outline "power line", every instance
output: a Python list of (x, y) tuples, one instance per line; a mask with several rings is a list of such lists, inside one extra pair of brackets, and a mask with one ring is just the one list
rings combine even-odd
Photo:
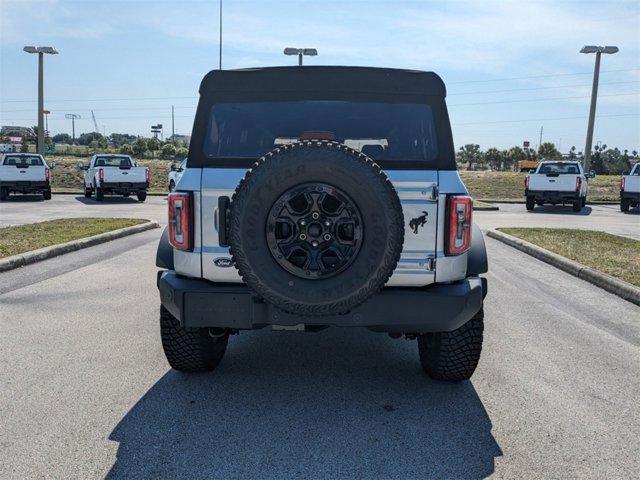
[[(469, 103), (449, 104), (448, 107), (459, 106), (471, 106), (482, 105), (497, 104), (520, 103), (543, 101), (552, 101), (572, 99), (578, 99), (589, 98), (591, 95), (585, 95), (581, 96), (571, 96), (561, 97), (545, 98), (529, 99), (509, 100), (497, 101), (481, 102)], [(609, 94), (602, 95), (598, 95), (600, 97), (629, 96), (640, 95), (640, 92), (635, 92), (631, 93)]]
[[(561, 120), (584, 119), (589, 117), (582, 115), (584, 116), (557, 117), (543, 118), (521, 119), (511, 120), (489, 121), (476, 122), (456, 123), (452, 123), (453, 126), (475, 125), (486, 124), (514, 123), (523, 122), (533, 122), (550, 121)], [(621, 117), (640, 116), (637, 112), (633, 114), (613, 114), (597, 115), (597, 118), (608, 117)]]
[[(503, 93), (523, 91), (543, 90), (554, 89), (570, 88), (583, 87), (591, 87), (591, 84), (575, 84), (573, 85), (547, 86), (545, 87), (534, 87), (496, 90), (484, 91), (459, 92), (455, 93), (447, 93), (447, 96), (469, 95), (474, 94), (484, 94)], [(640, 83), (640, 80), (636, 80), (632, 81), (612, 82), (600, 83), (600, 85), (612, 85), (627, 84)]]
[[(447, 82), (448, 85), (455, 84), (475, 83), (494, 82), (502, 81), (521, 80), (527, 79), (546, 78), (566, 76), (589, 75), (593, 75), (593, 70), (588, 72), (560, 73), (554, 74), (550, 74), (530, 76), (515, 77), (505, 78), (491, 79), (475, 80), (470, 80)], [(640, 68), (633, 68), (631, 69), (603, 70), (602, 69), (601, 73), (610, 72), (625, 72), (636, 71), (640, 70)]]

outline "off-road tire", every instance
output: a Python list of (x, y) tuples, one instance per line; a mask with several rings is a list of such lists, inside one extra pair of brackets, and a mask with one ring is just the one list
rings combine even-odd
[(160, 312), (161, 340), (165, 355), (170, 366), (176, 370), (189, 373), (213, 371), (223, 358), (228, 342), (228, 333), (221, 336), (212, 336), (208, 328), (183, 328), (178, 321), (165, 307), (161, 305)]
[(145, 192), (139, 192), (141, 193), (137, 193), (137, 197), (138, 201), (143, 202), (145, 201), (147, 197), (147, 193)]
[(9, 195), (9, 193), (8, 188), (4, 187), (0, 187), (0, 201), (5, 201), (8, 199)]
[(91, 197), (93, 194), (93, 192), (91, 188), (85, 188), (84, 191), (84, 197), (87, 198), (91, 198)]
[(586, 207), (586, 203), (587, 199), (586, 196), (584, 197), (582, 197), (582, 206), (583, 208)]
[(532, 211), (535, 207), (535, 198), (533, 197), (527, 197), (526, 200), (526, 208), (528, 211)]
[[(344, 313), (363, 302), (382, 288), (393, 272), (399, 260), (404, 240), (404, 219), (398, 195), (381, 168), (367, 156), (340, 143), (328, 141), (303, 141), (280, 147), (270, 152), (255, 163), (238, 186), (232, 199), (228, 235), (231, 253), (241, 276), (250, 289), (268, 302), (288, 312), (301, 315), (318, 316)], [(360, 249), (352, 262), (343, 270), (333, 276), (322, 278), (302, 278), (288, 271), (276, 261), (267, 242), (266, 225), (270, 210), (284, 193), (304, 184), (327, 184), (349, 196), (361, 215), (364, 233)]]
[(51, 190), (47, 190), (43, 191), (43, 199), (46, 200), (51, 200), (52, 196), (52, 194)]
[(572, 208), (573, 212), (580, 212), (582, 209), (582, 200), (583, 199), (579, 198), (572, 203)]
[(466, 323), (454, 331), (449, 332), (429, 333), (418, 336), (418, 346), (421, 365), (426, 373), (433, 379), (456, 382), (469, 379), (475, 371), (479, 361), (482, 347), (484, 323), (483, 318), (483, 308)]
[(104, 200), (104, 192), (102, 188), (95, 186), (94, 187), (93, 191), (95, 196), (95, 200), (98, 202), (100, 202)]
[(628, 212), (630, 209), (631, 201), (630, 199), (626, 199), (622, 198), (620, 204), (620, 208), (621, 212)]

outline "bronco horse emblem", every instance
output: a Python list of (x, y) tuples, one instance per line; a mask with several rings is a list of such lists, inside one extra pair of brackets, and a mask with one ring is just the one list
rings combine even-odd
[(414, 234), (418, 234), (418, 228), (423, 226), (426, 224), (427, 220), (428, 213), (426, 211), (422, 211), (423, 215), (420, 216), (415, 218), (411, 219), (409, 223), (410, 228), (412, 229)]

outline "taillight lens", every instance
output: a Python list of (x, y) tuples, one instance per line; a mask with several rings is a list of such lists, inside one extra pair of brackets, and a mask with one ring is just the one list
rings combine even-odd
[(472, 212), (473, 202), (470, 196), (454, 196), (449, 198), (448, 203), (448, 215), (447, 219), (448, 223), (448, 232), (446, 248), (446, 253), (450, 255), (457, 255), (463, 253), (470, 248), (471, 240)]
[(620, 191), (624, 191), (625, 189), (625, 180), (624, 176), (622, 176), (620, 182)]
[(101, 183), (104, 181), (104, 171), (103, 169), (99, 169), (98, 171), (99, 179)]
[(193, 246), (193, 231), (192, 208), (192, 199), (190, 193), (171, 193), (168, 197), (168, 213), (169, 235), (169, 240), (172, 246), (181, 250), (192, 250)]
[(579, 192), (580, 190), (582, 181), (581, 177), (577, 177), (576, 180), (576, 192)]
[(50, 182), (51, 178), (51, 170), (48, 168), (46, 168), (45, 171), (45, 180), (48, 182)]
[(527, 174), (527, 176), (525, 176), (524, 183), (525, 189), (527, 189), (529, 188), (529, 184), (530, 178)]
[(149, 168), (146, 168), (145, 173), (146, 182), (149, 183), (151, 177)]

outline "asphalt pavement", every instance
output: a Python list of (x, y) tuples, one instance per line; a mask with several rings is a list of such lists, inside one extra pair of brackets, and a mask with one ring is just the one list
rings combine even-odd
[(119, 196), (106, 196), (102, 202), (98, 202), (93, 198), (86, 198), (81, 194), (54, 194), (51, 200), (44, 201), (41, 195), (11, 195), (8, 200), (0, 203), (0, 227), (14, 225), (39, 222), (59, 218), (86, 217), (113, 217), (142, 218), (157, 221), (162, 224), (166, 224), (167, 218), (167, 205), (166, 196), (148, 196), (145, 202), (139, 202), (134, 195), (127, 198)]
[(159, 337), (155, 250), (160, 231), (154, 230), (0, 274), (0, 386), (0, 478), (175, 478), (475, 478), (493, 475), (506, 478), (541, 477), (640, 478), (640, 419), (637, 400), (640, 395), (640, 308), (494, 240), (487, 239), (490, 262), (484, 350), (478, 370), (470, 382), (446, 384), (429, 380), (419, 366), (416, 342), (360, 330), (330, 329), (315, 333), (258, 331), (232, 336), (225, 359), (213, 374), (185, 375), (170, 370), (163, 357)]
[(533, 211), (527, 211), (524, 204), (506, 204), (498, 203), (499, 211), (477, 211), (473, 213), (474, 219), (480, 226), (484, 230), (502, 227), (531, 227), (587, 229), (607, 232), (640, 240), (640, 209), (636, 208), (627, 213), (621, 212), (618, 204), (601, 205), (588, 205), (579, 212), (573, 212), (571, 206), (536, 206)]

